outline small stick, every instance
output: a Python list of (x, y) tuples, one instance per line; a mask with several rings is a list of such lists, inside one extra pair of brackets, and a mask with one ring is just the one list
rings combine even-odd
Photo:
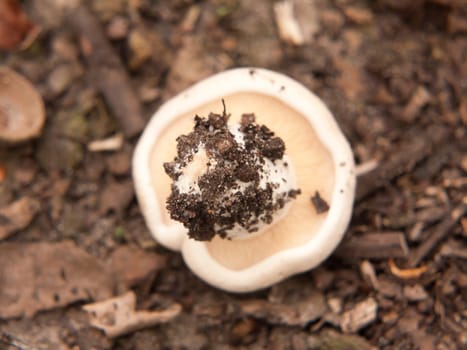
[(424, 273), (428, 270), (427, 266), (418, 267), (418, 268), (401, 269), (396, 266), (393, 259), (390, 259), (388, 263), (391, 273), (399, 278), (404, 279), (411, 279), (418, 278)]
[(467, 211), (467, 204), (464, 200), (464, 202), (456, 208), (442, 221), (433, 229), (434, 233), (430, 235), (430, 237), (414, 250), (410, 257), (408, 261), (408, 266), (413, 267), (417, 266), (449, 233), (454, 226), (460, 219), (466, 215)]
[(449, 135), (444, 128), (435, 126), (423, 133), (413, 130), (413, 132), (408, 132), (406, 137), (401, 143), (398, 151), (394, 153), (386, 160), (380, 161), (380, 165), (374, 170), (359, 177), (356, 196), (356, 200), (361, 200), (387, 184), (397, 177), (405, 173), (412, 171), (417, 164), (432, 154), (433, 148), (437, 145), (442, 143)]
[(79, 5), (70, 11), (68, 19), (75, 31), (79, 36), (83, 54), (89, 67), (89, 76), (92, 83), (102, 94), (107, 104), (118, 121), (121, 126), (124, 133), (127, 137), (131, 137), (141, 132), (145, 125), (145, 121), (142, 115), (140, 102), (131, 87), (130, 80), (122, 63), (105, 36), (103, 29), (96, 17), (83, 5)]
[(375, 232), (352, 237), (341, 244), (336, 252), (337, 256), (345, 258), (385, 259), (388, 258), (398, 258), (407, 257), (409, 253), (409, 249), (406, 242), (404, 234), (400, 232)]

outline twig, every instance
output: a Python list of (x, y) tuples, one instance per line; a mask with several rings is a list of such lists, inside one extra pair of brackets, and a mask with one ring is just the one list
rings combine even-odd
[(353, 237), (341, 244), (336, 252), (337, 256), (345, 258), (354, 258), (377, 259), (395, 258), (408, 257), (409, 251), (403, 232), (389, 232), (385, 233), (379, 232), (375, 233), (369, 233)]
[(438, 244), (442, 240), (446, 237), (454, 226), (459, 220), (461, 218), (466, 215), (467, 211), (467, 203), (464, 202), (456, 208), (442, 221), (433, 229), (433, 234), (431, 234), (429, 238), (413, 251), (408, 261), (408, 266), (413, 267), (418, 265)]
[(431, 155), (434, 147), (442, 143), (448, 136), (446, 129), (436, 126), (434, 126), (424, 133), (419, 130), (413, 130), (407, 133), (407, 135), (401, 143), (399, 149), (386, 160), (380, 162), (380, 166), (373, 171), (359, 177), (356, 196), (357, 200), (360, 200), (371, 194), (380, 188), (384, 186), (397, 177), (405, 173), (412, 171), (416, 165), (427, 157)]
[(71, 10), (68, 16), (70, 22), (75, 31), (79, 36), (83, 54), (89, 67), (89, 76), (91, 81), (94, 85), (102, 94), (106, 102), (123, 129), (124, 134), (128, 137), (132, 137), (141, 132), (145, 125), (145, 121), (142, 115), (140, 102), (131, 88), (129, 78), (122, 63), (105, 36), (104, 32), (99, 22), (93, 14), (82, 4)]
[(401, 269), (397, 267), (393, 259), (390, 259), (388, 263), (391, 273), (399, 278), (404, 279), (408, 279), (419, 278), (422, 274), (426, 272), (428, 268), (425, 266), (419, 267), (417, 268)]
[(88, 146), (88, 150), (92, 152), (113, 151), (115, 151), (121, 149), (124, 141), (122, 133), (118, 133), (108, 138), (99, 140), (95, 140), (89, 143)]
[(294, 5), (292, 1), (285, 0), (275, 3), (273, 7), (275, 16), (275, 17), (279, 32), (279, 35), (282, 40), (291, 44), (299, 46), (304, 44), (305, 40), (299, 24), (294, 14)]

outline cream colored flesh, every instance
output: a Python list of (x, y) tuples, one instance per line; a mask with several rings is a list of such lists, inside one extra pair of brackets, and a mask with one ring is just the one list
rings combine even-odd
[[(239, 270), (247, 268), (279, 252), (300, 246), (308, 242), (319, 229), (328, 213), (318, 215), (311, 203), (310, 198), (317, 191), (332, 206), (331, 198), (335, 180), (333, 162), (330, 154), (317, 137), (310, 123), (300, 114), (275, 98), (255, 93), (238, 93), (224, 97), (228, 113), (232, 114), (230, 122), (237, 123), (242, 113), (255, 113), (258, 123), (266, 125), (285, 141), (286, 152), (295, 168), (298, 187), (303, 191), (294, 202), (286, 217), (261, 235), (245, 240), (225, 240), (217, 238), (207, 244), (208, 251), (217, 262), (231, 270)], [(152, 181), (163, 215), (162, 219), (165, 225), (175, 224), (170, 218), (165, 206), (165, 201), (170, 192), (171, 179), (164, 173), (163, 163), (172, 161), (176, 154), (176, 138), (191, 131), (193, 127), (193, 117), (197, 114), (205, 117), (211, 112), (222, 113), (222, 101), (215, 100), (176, 118), (165, 128), (152, 149), (151, 170)]]

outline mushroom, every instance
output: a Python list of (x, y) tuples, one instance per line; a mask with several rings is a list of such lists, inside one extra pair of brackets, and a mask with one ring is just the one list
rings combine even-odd
[[(239, 68), (226, 71), (205, 79), (163, 104), (151, 119), (136, 147), (133, 160), (133, 174), (137, 197), (147, 224), (154, 238), (163, 246), (181, 252), (186, 263), (194, 273), (211, 285), (231, 292), (247, 292), (265, 288), (290, 276), (313, 268), (329, 256), (341, 240), (351, 217), (356, 179), (352, 151), (330, 112), (321, 100), (299, 83), (281, 74), (258, 68)], [(222, 227), (217, 220), (210, 228), (217, 232), (206, 240), (193, 239), (197, 226), (173, 220), (174, 215), (171, 198), (184, 185), (179, 181), (181, 165), (173, 162), (183, 162), (190, 179), (187, 192), (203, 174), (210, 172), (212, 159), (208, 150), (195, 149), (185, 161), (177, 153), (177, 141), (190, 137), (194, 118), (214, 134), (222, 133), (226, 134), (225, 130), (216, 130), (212, 124), (221, 116), (228, 120), (231, 136), (237, 138), (234, 125), (239, 125), (253, 113), (258, 126), (264, 125), (285, 144), (286, 166), (292, 169), (286, 180), (290, 180), (290, 188), (302, 192), (284, 204), (276, 219), (253, 229), (254, 233), (231, 234), (236, 230), (232, 226)], [(271, 168), (272, 172), (284, 170), (279, 164), (284, 158), (271, 161), (279, 168)], [(168, 176), (172, 168), (178, 170), (179, 174)], [(187, 215), (196, 220), (197, 213)], [(217, 213), (214, 207), (208, 213)]]
[(43, 101), (40, 95), (35, 88), (27, 79), (10, 69), (5, 67), (0, 66), (0, 141), (8, 143), (15, 143), (24, 141), (39, 136), (45, 121), (45, 109)]

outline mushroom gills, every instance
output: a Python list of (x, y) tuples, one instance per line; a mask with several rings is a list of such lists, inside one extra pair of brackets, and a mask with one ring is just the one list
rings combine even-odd
[[(207, 248), (214, 260), (231, 270), (241, 270), (252, 266), (279, 252), (304, 245), (318, 232), (328, 213), (317, 214), (309, 198), (317, 191), (324, 200), (332, 207), (331, 199), (334, 189), (334, 164), (330, 153), (321, 142), (309, 121), (298, 112), (276, 98), (258, 93), (237, 93), (224, 97), (232, 123), (239, 123), (243, 113), (254, 113), (258, 124), (265, 124), (282, 139), (286, 146), (286, 153), (295, 169), (296, 187), (303, 193), (291, 202), (290, 208), (284, 218), (269, 228), (262, 234), (243, 240), (226, 240), (215, 236), (210, 242), (206, 242)], [(216, 99), (174, 119), (164, 128), (154, 145), (151, 154), (151, 176), (162, 214), (162, 222), (168, 226), (176, 226), (165, 207), (165, 203), (171, 192), (171, 178), (165, 174), (163, 164), (172, 161), (176, 155), (176, 140), (179, 135), (189, 133), (193, 126), (193, 115), (207, 115), (211, 112), (222, 113), (220, 101)]]

